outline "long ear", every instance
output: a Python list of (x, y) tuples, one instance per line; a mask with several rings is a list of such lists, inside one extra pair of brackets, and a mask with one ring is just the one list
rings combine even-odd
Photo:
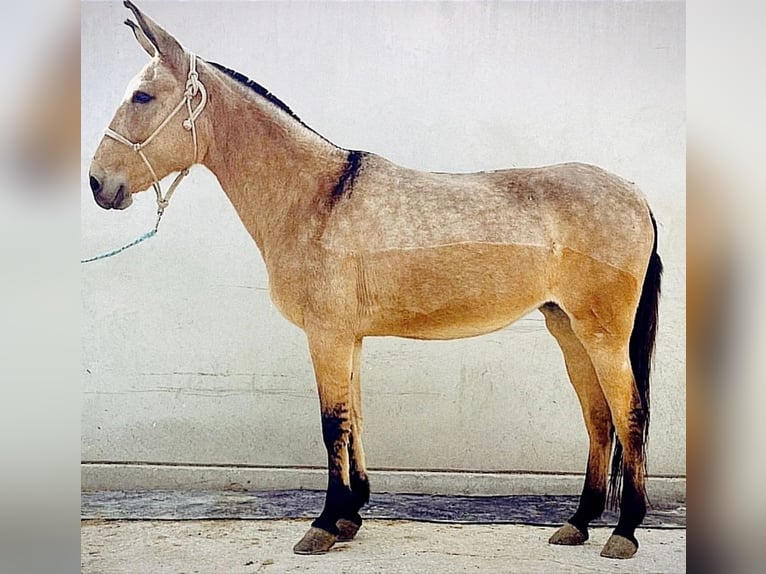
[(129, 19), (126, 19), (124, 23), (131, 28), (136, 39), (143, 49), (148, 53), (151, 58), (157, 55), (157, 49), (149, 40), (138, 25)]
[(144, 49), (153, 56), (158, 55), (169, 63), (180, 63), (183, 61), (184, 49), (176, 39), (150, 18), (142, 13), (130, 0), (125, 0), (124, 5), (133, 12), (139, 29), (143, 35), (143, 39), (133, 23), (129, 24), (133, 30), (137, 39)]

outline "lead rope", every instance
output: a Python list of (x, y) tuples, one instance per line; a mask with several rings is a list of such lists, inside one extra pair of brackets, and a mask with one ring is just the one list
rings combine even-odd
[[(110, 257), (119, 253), (150, 238), (156, 234), (163, 214), (169, 203), (171, 197), (180, 183), (189, 173), (190, 166), (180, 171), (175, 178), (168, 189), (167, 193), (163, 196), (161, 185), (154, 169), (142, 150), (171, 120), (185, 105), (188, 113), (188, 118), (182, 122), (183, 127), (192, 132), (194, 151), (193, 166), (198, 160), (198, 148), (195, 122), (206, 105), (207, 95), (204, 85), (200, 82), (196, 67), (197, 56), (190, 54), (190, 67), (185, 88), (184, 97), (174, 109), (156, 129), (142, 143), (135, 143), (109, 128), (105, 129), (105, 135), (110, 137), (130, 147), (137, 152), (149, 170), (154, 180), (152, 185), (155, 191), (157, 204), (157, 217), (154, 228), (124, 246), (100, 255), (81, 260), (82, 264)], [(192, 101), (199, 92), (201, 98), (196, 108), (192, 108)]]

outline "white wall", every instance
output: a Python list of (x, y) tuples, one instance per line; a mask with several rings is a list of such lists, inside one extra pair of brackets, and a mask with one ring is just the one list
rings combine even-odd
[[(660, 226), (660, 252), (665, 264), (653, 398), (650, 474), (685, 475), (685, 226), (684, 3), (637, 2), (601, 3), (397, 3), (143, 2), (140, 6), (194, 52), (250, 76), (284, 100), (311, 127), (342, 147), (369, 150), (408, 167), (439, 171), (470, 171), (578, 160), (597, 164), (638, 183), (648, 196)], [(176, 463), (272, 466), (324, 466), (318, 404), (304, 336), (271, 305), (261, 257), (211, 174), (198, 166), (177, 191), (156, 237), (120, 255), (82, 267), (82, 456), (85, 461)], [(363, 378), (368, 465), (373, 468), (553, 472), (583, 472), (588, 443), (574, 392), (569, 387), (559, 351), (537, 312), (508, 329), (476, 339), (448, 342), (366, 339)], [(130, 79), (147, 60), (123, 21), (129, 14), (120, 1), (82, 4), (82, 255), (89, 256), (126, 243), (153, 225), (154, 193), (142, 194), (127, 212), (104, 212), (93, 203), (87, 185), (87, 165)]]

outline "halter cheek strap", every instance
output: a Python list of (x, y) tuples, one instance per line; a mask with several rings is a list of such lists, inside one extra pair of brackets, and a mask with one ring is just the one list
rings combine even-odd
[[(130, 147), (139, 154), (151, 174), (154, 181), (152, 185), (155, 191), (158, 208), (156, 230), (164, 210), (168, 206), (170, 198), (180, 182), (189, 172), (190, 167), (198, 161), (198, 146), (195, 122), (205, 107), (207, 100), (207, 92), (198, 75), (196, 68), (197, 56), (191, 53), (189, 70), (183, 98), (157, 128), (142, 142), (136, 143), (109, 128), (105, 129), (105, 135), (110, 137)], [(191, 131), (194, 148), (194, 155), (193, 160), (189, 166), (180, 171), (171, 184), (166, 194), (163, 195), (159, 180), (155, 171), (143, 150), (155, 137), (185, 106), (189, 115), (182, 123), (184, 128)], [(199, 103), (193, 109), (192, 102), (199, 93), (201, 97)]]

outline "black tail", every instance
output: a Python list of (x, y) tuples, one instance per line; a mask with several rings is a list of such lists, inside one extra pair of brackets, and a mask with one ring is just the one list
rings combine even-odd
[[(644, 462), (646, 466), (646, 449), (648, 438), (650, 411), (650, 374), (657, 326), (658, 306), (663, 265), (657, 251), (657, 226), (654, 217), (650, 212), (654, 233), (654, 244), (646, 273), (629, 343), (629, 355), (645, 421), (643, 441)], [(623, 448), (618, 438), (614, 437), (614, 445), (612, 457), (608, 499), (610, 508), (617, 508), (619, 503), (623, 469), (622, 460)]]

